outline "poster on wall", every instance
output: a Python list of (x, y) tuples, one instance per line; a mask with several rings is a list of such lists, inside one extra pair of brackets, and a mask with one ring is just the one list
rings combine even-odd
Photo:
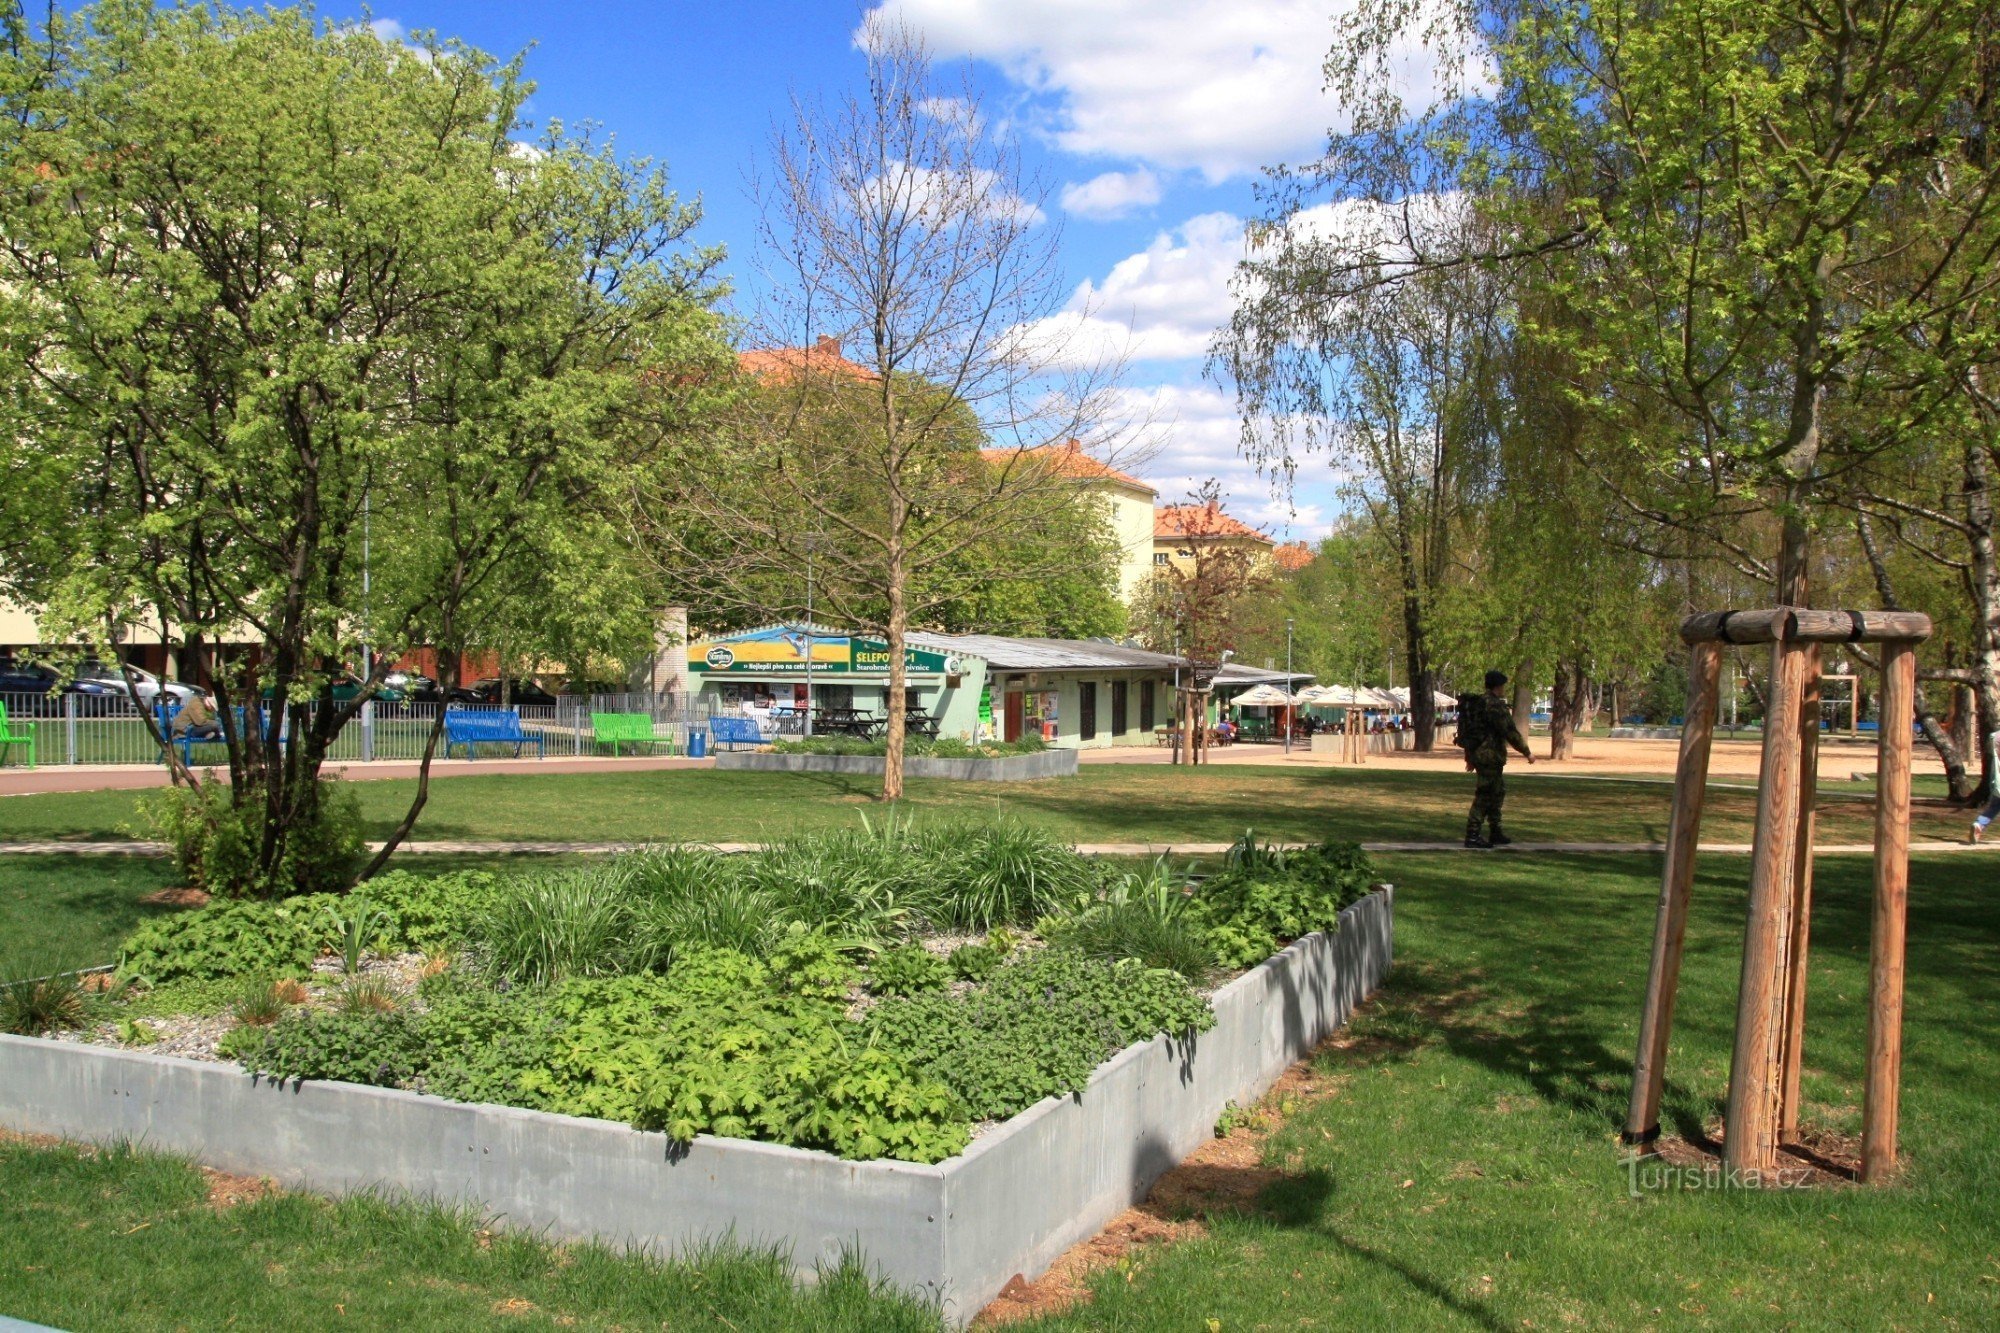
[[(879, 640), (841, 634), (809, 633), (799, 626), (777, 625), (688, 645), (689, 672), (700, 675), (805, 673), (809, 661), (814, 674), (888, 674), (889, 664), (887, 645)], [(949, 675), (961, 670), (954, 655), (917, 648), (905, 648), (905, 669), (916, 674)]]

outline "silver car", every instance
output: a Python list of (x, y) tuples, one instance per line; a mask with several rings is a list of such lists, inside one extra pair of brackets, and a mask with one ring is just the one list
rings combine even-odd
[[(77, 669), (76, 680), (98, 683), (130, 699), (142, 708), (151, 708), (163, 693), (179, 705), (205, 692), (195, 687), (178, 681), (166, 681), (153, 674), (135, 666), (126, 668), (97, 661), (88, 661)], [(128, 687), (126, 676), (128, 670), (132, 679)]]

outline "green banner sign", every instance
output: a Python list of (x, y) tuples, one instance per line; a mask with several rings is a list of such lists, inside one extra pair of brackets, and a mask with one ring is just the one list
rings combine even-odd
[[(780, 626), (689, 644), (689, 672), (703, 674), (805, 674), (809, 655), (814, 675), (888, 675), (890, 660), (887, 645), (882, 641), (846, 635), (808, 634), (803, 629)], [(912, 674), (954, 675), (960, 669), (956, 658), (949, 654), (918, 648), (905, 648), (905, 669)]]

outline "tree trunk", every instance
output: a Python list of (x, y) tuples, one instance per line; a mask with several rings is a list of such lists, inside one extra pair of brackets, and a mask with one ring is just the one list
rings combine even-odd
[(1435, 679), (1428, 657), (1428, 644), (1421, 600), (1413, 584), (1407, 584), (1405, 591), (1404, 604), (1406, 677), (1409, 683), (1415, 750), (1427, 754), (1434, 749), (1436, 712), (1434, 701)]
[(1532, 722), (1535, 687), (1534, 672), (1536, 663), (1530, 658), (1524, 660), (1518, 667), (1513, 680), (1512, 714), (1515, 725), (1524, 737), (1528, 736)]
[(1573, 754), (1575, 734), (1584, 704), (1588, 683), (1581, 664), (1572, 660), (1558, 659), (1552, 699), (1550, 730), (1550, 759), (1555, 760), (1569, 759)]
[(904, 795), (904, 766), (906, 735), (905, 705), (907, 676), (905, 646), (907, 630), (906, 573), (900, 546), (892, 542), (889, 557), (887, 640), (889, 671), (885, 704), (887, 720), (884, 771), (881, 797), (882, 801), (899, 801)]
[(1974, 651), (1973, 665), (1981, 773), (1978, 797), (1983, 800), (1996, 790), (1992, 739), (2000, 729), (2000, 556), (1996, 556), (1991, 491), (1991, 462), (1982, 442), (1974, 441), (1966, 446), (1964, 485), (1968, 543), (1971, 557), (1968, 581), (1974, 601), (1973, 631)]

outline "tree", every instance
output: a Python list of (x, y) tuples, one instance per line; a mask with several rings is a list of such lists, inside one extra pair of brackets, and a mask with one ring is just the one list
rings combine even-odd
[[(1261, 465), (1290, 472), (1300, 453), (1323, 453), (1348, 480), (1346, 490), (1396, 564), (1405, 658), (1417, 749), (1428, 752), (1435, 741), (1435, 608), (1454, 576), (1454, 552), (1466, 514), (1487, 481), (1494, 425), (1493, 376), (1502, 335), (1503, 288), (1479, 268), (1435, 269), (1405, 280), (1387, 278), (1402, 265), (1401, 249), (1371, 213), (1362, 210), (1338, 225), (1285, 211), (1253, 228), (1250, 252), (1234, 281), (1239, 304), (1216, 346), (1216, 365), (1235, 385), (1242, 410), (1244, 450)], [(1457, 204), (1439, 201), (1427, 209), (1430, 228), (1460, 235), (1477, 227), (1477, 219)], [(1329, 267), (1378, 275), (1330, 299), (1321, 282)]]
[(1074, 439), (1103, 459), (1119, 444), (1107, 422), (1109, 367), (1079, 360), (1058, 316), (1068, 295), (1055, 259), (1059, 237), (1042, 212), (1046, 193), (989, 127), (972, 92), (949, 96), (934, 80), (922, 46), (907, 31), (875, 18), (862, 29), (866, 90), (829, 108), (799, 103), (791, 128), (775, 140), (769, 174), (759, 187), (767, 296), (752, 333), (763, 348), (748, 357), (754, 376), (720, 441), (686, 453), (640, 510), (662, 573), (719, 606), (798, 610), (809, 558), (817, 571), (823, 612), (887, 641), (889, 664), (884, 800), (903, 793), (907, 631), (948, 606), (967, 610), (998, 575), (983, 552), (1012, 542), (1014, 581), (1054, 575), (1074, 556), (1073, 543), (1040, 541), (1025, 525), (1050, 496), (1070, 494), (1073, 485), (1046, 452)]
[[(32, 44), (16, 16), (0, 296), (9, 377), (0, 469), (42, 482), (6, 508), (7, 545), (31, 557), (8, 571), (8, 593), (40, 605), (57, 632), (107, 647), (119, 625), (144, 617), (214, 685), (230, 760), (225, 804), (253, 846), (241, 891), (345, 888), (352, 870), (319, 857), (325, 755), (407, 647), (432, 645), (447, 667), (481, 635), (583, 648), (631, 633), (639, 587), (597, 500), (620, 465), (613, 426), (644, 369), (710, 361), (722, 350), (708, 305), (715, 254), (681, 246), (699, 213), (679, 203), (652, 169), (553, 126), (534, 147), (516, 141), (527, 86), (514, 65), (432, 37), (408, 48), (355, 26), (318, 26), (310, 10), (167, 9), (113, 2), (57, 20)], [(353, 701), (335, 701), (334, 681), (357, 668), (367, 680)], [(391, 846), (413, 825), (427, 791), (423, 780)], [(208, 787), (174, 755), (162, 745), (180, 780)], [(225, 654), (221, 645), (248, 638), (255, 651)], [(424, 749), (425, 779), (443, 719)]]

